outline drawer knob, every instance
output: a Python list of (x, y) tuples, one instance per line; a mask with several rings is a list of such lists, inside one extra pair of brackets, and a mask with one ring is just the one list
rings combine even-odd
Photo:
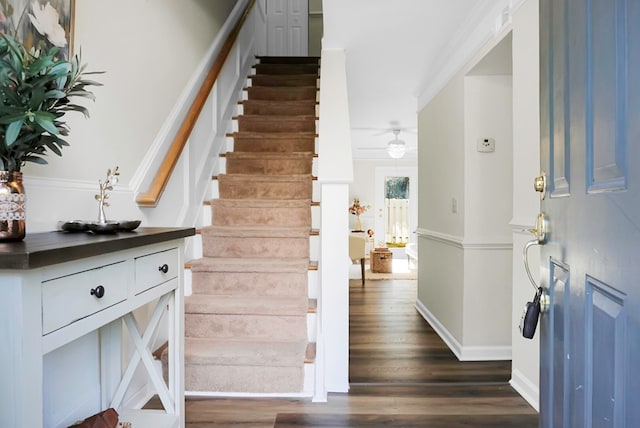
[(157, 269), (160, 271), (166, 274), (168, 272), (169, 268), (170, 267), (166, 264), (164, 264)]
[(90, 294), (93, 295), (98, 298), (102, 298), (103, 297), (105, 292), (105, 288), (101, 285), (100, 285), (94, 289), (91, 289)]

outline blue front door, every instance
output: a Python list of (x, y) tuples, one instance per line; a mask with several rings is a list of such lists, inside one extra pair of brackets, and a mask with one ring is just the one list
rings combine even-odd
[(541, 427), (640, 427), (640, 27), (640, 0), (540, 0), (541, 120), (541, 163), (548, 176), (548, 192), (541, 205), (549, 221), (549, 240), (541, 251), (542, 283), (551, 296), (550, 310), (541, 316), (541, 369), (540, 388)]

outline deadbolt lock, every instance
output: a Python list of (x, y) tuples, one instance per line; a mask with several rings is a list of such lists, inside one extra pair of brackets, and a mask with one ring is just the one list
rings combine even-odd
[(544, 171), (542, 171), (540, 176), (536, 177), (534, 180), (534, 188), (536, 192), (540, 192), (541, 194), (541, 199), (544, 199), (546, 195), (547, 185), (547, 180), (546, 175)]

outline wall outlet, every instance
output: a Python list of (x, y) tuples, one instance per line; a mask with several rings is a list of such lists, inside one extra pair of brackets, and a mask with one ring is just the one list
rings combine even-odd
[(479, 138), (477, 142), (477, 151), (480, 152), (487, 153), (496, 151), (495, 150), (495, 140), (492, 138)]

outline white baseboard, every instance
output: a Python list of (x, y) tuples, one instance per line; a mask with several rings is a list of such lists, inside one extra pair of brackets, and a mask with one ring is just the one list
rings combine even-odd
[(520, 371), (516, 369), (512, 371), (512, 377), (510, 381), (510, 385), (537, 411), (539, 412), (539, 387), (533, 383), (520, 372)]
[(313, 394), (308, 392), (294, 393), (258, 393), (236, 392), (214, 392), (192, 391), (185, 391), (185, 397), (198, 397), (225, 398), (310, 398)]
[(431, 326), (434, 330), (447, 345), (460, 361), (494, 361), (511, 360), (512, 354), (511, 346), (463, 346), (457, 340), (426, 307), (420, 300), (417, 300), (415, 306), (416, 309), (420, 314)]

